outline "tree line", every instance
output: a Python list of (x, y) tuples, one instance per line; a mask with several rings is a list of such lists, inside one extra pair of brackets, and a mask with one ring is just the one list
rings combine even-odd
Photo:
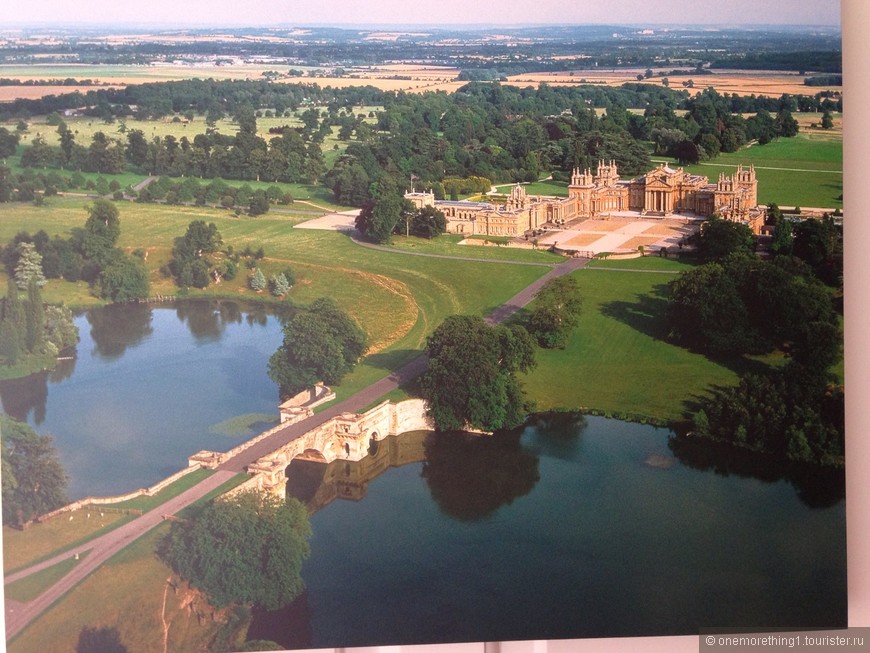
[(828, 370), (841, 358), (842, 337), (838, 307), (842, 278), (831, 272), (841, 267), (841, 236), (831, 220), (806, 220), (792, 227), (771, 207), (772, 219), (777, 225), (788, 224), (788, 238), (781, 237), (779, 249), (769, 261), (755, 257), (753, 236), (744, 225), (715, 219), (705, 224), (695, 242), (702, 264), (671, 281), (668, 315), (671, 340), (722, 361), (735, 361), (744, 357), (779, 353), (786, 362), (765, 371), (744, 374), (737, 386), (712, 388), (710, 394), (697, 399), (690, 417), (692, 433), (795, 461), (831, 465), (842, 465), (844, 449), (844, 419), (843, 390)]

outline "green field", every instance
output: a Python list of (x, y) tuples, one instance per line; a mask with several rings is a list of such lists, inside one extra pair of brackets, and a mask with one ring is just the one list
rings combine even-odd
[[(529, 195), (539, 195), (563, 197), (568, 197), (568, 183), (551, 180), (542, 180), (540, 181), (521, 184)], [(508, 194), (516, 184), (506, 184), (495, 187), (498, 192)]]
[[(712, 384), (734, 384), (738, 378), (734, 371), (666, 341), (667, 329), (664, 313), (667, 299), (667, 283), (674, 277), (654, 270), (669, 268), (674, 271), (688, 268), (684, 264), (655, 258), (609, 262), (609, 268), (597, 262), (595, 267), (573, 273), (580, 286), (584, 304), (579, 326), (574, 330), (565, 349), (538, 350), (538, 366), (525, 377), (525, 388), (540, 410), (563, 408), (597, 410), (612, 414), (633, 415), (670, 420), (681, 419), (686, 399), (706, 392)], [(651, 272), (626, 272), (619, 268), (638, 269), (645, 265), (651, 268)]]
[[(449, 313), (487, 313), (547, 271), (547, 267), (424, 258), (370, 250), (353, 243), (348, 236), (335, 232), (292, 229), (299, 219), (271, 213), (256, 218), (236, 217), (223, 210), (195, 207), (169, 207), (147, 204), (123, 203), (119, 206), (122, 234), (118, 245), (127, 249), (143, 248), (148, 251), (148, 265), (152, 272), (152, 294), (174, 295), (179, 291), (172, 281), (161, 277), (157, 269), (169, 259), (174, 238), (183, 234), (191, 220), (200, 219), (216, 223), (225, 243), (237, 249), (264, 247), (267, 256), (260, 264), (267, 276), (290, 266), (298, 279), (288, 297), (293, 303), (306, 304), (321, 296), (331, 296), (361, 324), (372, 344), (373, 353), (337, 390), (339, 399), (381, 377), (421, 348), (426, 337)], [(52, 198), (42, 207), (17, 204), (6, 205), (0, 215), (0, 242), (8, 241), (21, 229), (68, 235), (71, 229), (82, 226), (87, 216), (85, 200)], [(75, 304), (95, 304), (85, 285), (52, 280), (43, 290), (47, 301)], [(245, 273), (233, 280), (189, 295), (230, 295), (245, 299), (261, 299), (246, 287)], [(520, 259), (531, 252), (516, 251)]]
[[(737, 165), (755, 166), (758, 183), (758, 200), (760, 204), (776, 203), (782, 206), (816, 207), (833, 209), (842, 208), (843, 178), (843, 149), (841, 140), (826, 138), (818, 138), (814, 135), (800, 134), (796, 137), (779, 139), (762, 146), (758, 145), (742, 149), (737, 152), (721, 154), (711, 162), (683, 167), (690, 173), (707, 176), (714, 184), (720, 173), (732, 175)], [(672, 165), (677, 165), (675, 161), (667, 160)], [(665, 160), (655, 156), (656, 161)]]

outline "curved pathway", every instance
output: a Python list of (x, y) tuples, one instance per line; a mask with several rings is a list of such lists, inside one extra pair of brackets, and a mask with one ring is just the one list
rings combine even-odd
[[(73, 556), (87, 554), (71, 571), (36, 598), (26, 603), (7, 601), (5, 612), (7, 639), (11, 639), (66, 593), (112, 556), (160, 523), (166, 515), (174, 514), (203, 497), (259, 458), (299, 437), (311, 429), (344, 412), (359, 412), (387, 393), (423, 373), (426, 368), (426, 354), (420, 354), (386, 377), (372, 384), (348, 398), (306, 419), (281, 429), (223, 463), (216, 473), (174, 498), (128, 523), (102, 536), (64, 553), (5, 577), (4, 584), (26, 577)], [(565, 275), (586, 265), (589, 259), (574, 258), (551, 267), (551, 270), (490, 313), (486, 320), (493, 325), (504, 321), (530, 302), (542, 285), (552, 278)]]

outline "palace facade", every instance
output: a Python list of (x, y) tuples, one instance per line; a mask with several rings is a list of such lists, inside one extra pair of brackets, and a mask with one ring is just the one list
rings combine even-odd
[(519, 236), (544, 227), (558, 227), (571, 221), (614, 215), (656, 218), (677, 215), (707, 218), (717, 215), (724, 219), (746, 223), (757, 234), (763, 223), (764, 209), (757, 204), (757, 182), (754, 167), (745, 169), (740, 165), (730, 177), (720, 173), (717, 183), (710, 183), (707, 177), (687, 173), (681, 168), (675, 169), (663, 164), (646, 174), (630, 180), (620, 180), (615, 161), (600, 161), (594, 174), (590, 169), (573, 171), (567, 197), (529, 196), (522, 185), (516, 185), (509, 195), (496, 198), (489, 202), (453, 201), (436, 200), (431, 192), (411, 192), (404, 194), (416, 207), (435, 206), (446, 215), (449, 233), (476, 234), (498, 236)]

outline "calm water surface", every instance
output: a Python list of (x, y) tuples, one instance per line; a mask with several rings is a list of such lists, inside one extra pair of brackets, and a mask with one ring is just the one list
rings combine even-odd
[(186, 466), (188, 456), (202, 449), (226, 451), (245, 439), (240, 435), (230, 436), (219, 424), (240, 414), (260, 414), (277, 422), (278, 390), (266, 373), (268, 358), (282, 342), (280, 319), (261, 311), (243, 312), (238, 302), (188, 301), (168, 308), (143, 305), (113, 306), (91, 310), (75, 318), (80, 337), (75, 360), (64, 361), (55, 372), (0, 383), (0, 398), (5, 412), (32, 425), (40, 433), (51, 433), (70, 480), (69, 498), (116, 495), (150, 485)]
[(325, 474), (326, 497), (351, 494), (351, 501), (333, 500), (313, 514), (312, 554), (302, 570), (308, 593), (283, 613), (258, 614), (249, 637), (263, 637), (293, 647), (698, 633), (701, 626), (791, 627), (845, 625), (845, 504), (840, 489), (830, 490), (829, 479), (796, 476), (793, 483), (770, 469), (767, 481), (751, 477), (753, 462), (731, 461), (730, 469), (706, 470), (704, 455), (681, 450), (682, 463), (669, 446), (669, 431), (592, 417), (557, 424), (539, 422), (500, 444), (432, 435), (422, 440), (421, 462), (408, 462), (362, 484), (351, 466), (335, 462)]

